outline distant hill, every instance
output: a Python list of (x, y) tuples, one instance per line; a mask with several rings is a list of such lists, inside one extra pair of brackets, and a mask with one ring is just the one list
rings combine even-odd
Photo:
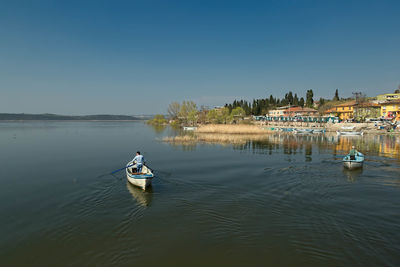
[(142, 115), (138, 116), (118, 115), (95, 115), (73, 116), (66, 115), (48, 114), (28, 114), (20, 113), (22, 114), (8, 113), (0, 113), (0, 121), (3, 120), (77, 120), (81, 121), (98, 120), (126, 120), (124, 121), (133, 120), (145, 120), (150, 118), (153, 116), (146, 116)]

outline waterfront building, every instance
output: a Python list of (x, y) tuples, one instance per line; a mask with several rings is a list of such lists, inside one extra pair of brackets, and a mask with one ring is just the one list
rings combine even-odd
[(297, 106), (286, 106), (284, 107), (280, 107), (276, 109), (273, 110), (269, 110), (268, 115), (268, 116), (273, 117), (283, 116), (286, 117), (305, 116), (316, 116), (318, 112), (317, 110), (310, 108), (303, 107)]
[(296, 116), (294, 117), (301, 116), (317, 116), (318, 111), (314, 109), (310, 108), (302, 107), (291, 107), (287, 109), (286, 109), (284, 114), (286, 115), (284, 116)]
[(285, 112), (289, 107), (290, 106), (285, 106), (283, 107), (279, 107), (273, 110), (269, 110), (267, 116), (272, 117), (285, 116), (286, 113)]
[(392, 93), (387, 94), (382, 94), (377, 96), (376, 98), (378, 103), (380, 103), (388, 101), (396, 100), (400, 100), (400, 93)]
[(363, 102), (365, 103), (360, 103), (354, 106), (353, 117), (358, 121), (365, 121), (366, 118), (377, 118), (381, 116), (381, 106), (378, 104), (371, 102)]
[(400, 99), (396, 100), (393, 100), (380, 103), (381, 109), (381, 116), (385, 118), (389, 118), (398, 120), (399, 122), (400, 118)]
[(352, 119), (354, 116), (354, 106), (356, 106), (356, 101), (354, 100), (352, 101), (350, 101), (340, 104), (337, 105), (332, 108), (325, 111), (325, 114), (329, 114), (331, 116), (337, 116), (341, 119), (339, 120), (345, 120)]

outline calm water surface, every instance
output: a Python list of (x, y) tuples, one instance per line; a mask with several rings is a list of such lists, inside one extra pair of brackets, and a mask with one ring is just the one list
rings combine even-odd
[[(270, 135), (264, 140), (233, 145), (201, 144), (173, 145), (159, 141), (164, 135), (175, 134), (169, 129), (154, 129), (140, 122), (30, 122), (4, 123), (0, 124), (0, 266), (6, 266), (143, 266), (291, 266), (344, 266), (400, 266), (400, 139), (392, 136), (371, 136), (343, 138), (327, 135), (314, 136)], [(136, 150), (141, 150), (156, 174), (151, 190), (144, 192), (128, 184), (122, 171), (114, 176), (106, 174), (124, 166), (134, 155)], [(341, 159), (353, 143), (367, 156), (363, 170), (349, 172), (342, 169)]]

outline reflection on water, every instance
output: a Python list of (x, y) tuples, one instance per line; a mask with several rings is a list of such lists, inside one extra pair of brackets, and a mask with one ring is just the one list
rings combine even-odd
[(343, 172), (346, 177), (347, 177), (349, 182), (356, 182), (357, 178), (361, 176), (363, 172), (363, 168), (355, 169), (351, 170), (344, 168), (343, 167)]
[(142, 190), (141, 188), (133, 186), (127, 181), (126, 185), (128, 190), (139, 205), (143, 207), (147, 207), (151, 205), (153, 195), (152, 192), (152, 187), (147, 188), (146, 190)]
[[(0, 237), (0, 266), (57, 266), (354, 266), (398, 266), (400, 242), (400, 166), (398, 156), (399, 137), (387, 136), (341, 137), (330, 134), (321, 135), (261, 134), (256, 138), (238, 142), (233, 141), (223, 143), (187, 142), (184, 147), (172, 143), (156, 142), (163, 137), (181, 133), (170, 128), (155, 129), (141, 122), (33, 122), (0, 124)], [(144, 191), (129, 184), (122, 170), (114, 176), (100, 175), (123, 167), (138, 148), (142, 151), (156, 175), (153, 181), (153, 191)], [(352, 144), (367, 155), (363, 170), (348, 171), (343, 169), (342, 158)], [(29, 159), (21, 166), (21, 155)]]
[(164, 125), (150, 125), (154, 131), (155, 133), (159, 134), (163, 133), (166, 129), (167, 127)]
[[(284, 154), (294, 154), (301, 153), (305, 155), (305, 161), (312, 161), (313, 150), (329, 150), (334, 156), (347, 154), (353, 145), (360, 151), (367, 155), (373, 155), (382, 156), (395, 159), (400, 161), (400, 136), (388, 135), (376, 135), (352, 136), (337, 136), (336, 133), (332, 133), (313, 135), (297, 135), (289, 133), (272, 133), (274, 134), (257, 135), (253, 137), (240, 135), (241, 136), (231, 136), (232, 140), (239, 140), (244, 142), (224, 142), (229, 139), (224, 135), (224, 138), (221, 138), (221, 145), (231, 145), (236, 150), (251, 150), (256, 153), (270, 153), (282, 149)], [(184, 150), (195, 150), (197, 143), (201, 142), (202, 138), (199, 138), (200, 141), (187, 142), (183, 143), (170, 143), (174, 146), (180, 147)], [(217, 138), (213, 136), (212, 143), (219, 143)]]

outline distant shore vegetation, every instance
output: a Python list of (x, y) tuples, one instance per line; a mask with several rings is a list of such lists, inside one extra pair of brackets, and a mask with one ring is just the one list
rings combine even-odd
[(222, 107), (211, 109), (207, 109), (206, 107), (202, 106), (198, 109), (196, 104), (192, 101), (183, 101), (182, 103), (174, 102), (169, 105), (168, 110), (168, 114), (170, 118), (170, 123), (173, 125), (189, 125), (194, 126), (198, 124), (204, 124), (208, 123), (219, 124), (226, 124), (237, 123), (243, 119), (247, 115), (244, 109), (240, 107), (237, 107), (233, 109), (229, 109), (228, 107)]
[[(338, 89), (333, 90), (332, 98), (319, 98), (319, 100), (314, 100), (314, 92), (311, 88), (305, 92), (304, 97), (290, 91), (285, 94), (283, 98), (278, 98), (271, 95), (265, 98), (254, 99), (250, 101), (239, 99), (220, 107), (209, 108), (204, 106), (198, 107), (193, 101), (173, 102), (168, 106), (168, 123), (173, 126), (194, 126), (206, 124), (252, 124), (251, 116), (264, 116), (269, 114), (269, 111), (282, 108), (297, 107), (312, 109), (316, 111), (316, 115), (323, 116), (330, 110), (336, 106), (351, 101), (355, 101), (359, 106), (377, 99), (372, 97), (367, 97), (365, 93), (359, 92), (353, 92), (353, 97), (346, 98), (340, 97)], [(378, 117), (380, 114), (379, 110), (373, 110), (374, 113), (368, 115)], [(360, 114), (356, 114), (359, 121), (364, 121)], [(400, 92), (400, 88), (394, 92)]]
[(179, 126), (186, 125), (195, 126), (198, 124), (238, 124), (251, 123), (250, 120), (245, 120), (251, 116), (256, 116), (268, 114), (268, 111), (281, 107), (288, 106), (295, 106), (313, 108), (319, 111), (320, 114), (335, 104), (349, 100), (347, 99), (339, 98), (339, 93), (337, 88), (332, 99), (328, 99), (320, 98), (319, 101), (314, 101), (314, 93), (312, 89), (308, 89), (305, 97), (301, 97), (290, 91), (281, 99), (277, 98), (272, 95), (266, 98), (255, 99), (251, 102), (244, 100), (235, 100), (231, 103), (225, 105), (221, 107), (207, 108), (202, 105), (199, 109), (193, 101), (173, 102), (168, 106), (168, 112), (169, 124), (173, 126)]
[(108, 114), (100, 115), (91, 115), (75, 116), (69, 115), (47, 114), (41, 114), (9, 113), (0, 113), (0, 120), (18, 121), (29, 120), (50, 120), (65, 121), (70, 120), (79, 121), (102, 120), (123, 120), (127, 121), (136, 120), (143, 120), (148, 118), (146, 117), (140, 117), (125, 115), (106, 115)]
[(168, 122), (164, 115), (158, 114), (156, 115), (155, 115), (153, 119), (147, 121), (147, 124), (158, 126), (166, 125)]

